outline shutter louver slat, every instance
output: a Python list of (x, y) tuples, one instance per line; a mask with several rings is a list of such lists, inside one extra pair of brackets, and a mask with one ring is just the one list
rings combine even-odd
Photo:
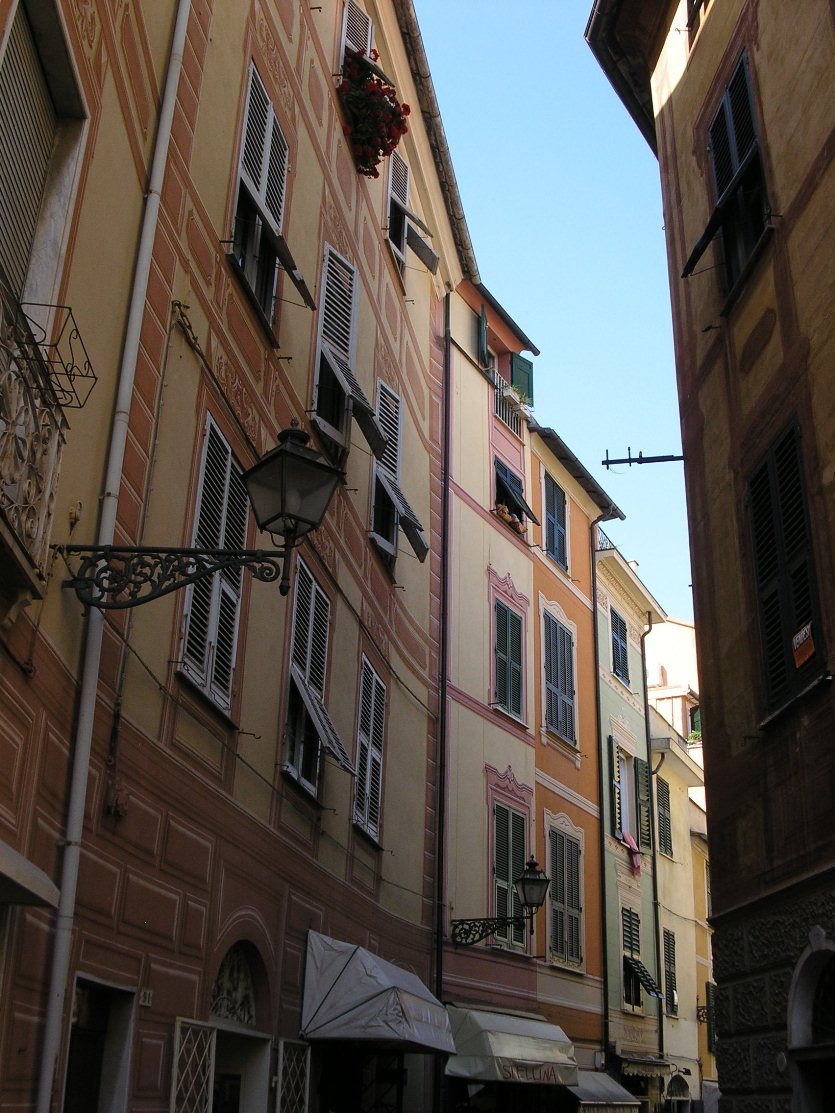
[(272, 120), (271, 139), (265, 186), (265, 200), (267, 209), (273, 219), (273, 230), (279, 235), (282, 224), (288, 165), (289, 148), (286, 141), (276, 121)]
[(509, 675), (509, 711), (520, 718), (522, 714), (522, 622), (521, 617), (512, 612), (508, 612), (509, 616), (508, 625), (508, 653)]

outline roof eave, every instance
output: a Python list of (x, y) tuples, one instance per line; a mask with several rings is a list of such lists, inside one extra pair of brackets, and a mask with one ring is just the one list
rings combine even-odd
[(648, 69), (645, 58), (634, 52), (629, 52), (617, 34), (617, 22), (624, 0), (595, 0), (585, 31), (585, 39), (611, 84), (655, 155), (658, 156), (657, 138)]

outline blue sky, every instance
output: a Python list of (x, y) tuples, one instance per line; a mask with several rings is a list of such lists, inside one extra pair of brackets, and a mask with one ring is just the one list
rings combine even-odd
[(627, 559), (638, 560), (640, 577), (669, 615), (693, 621), (689, 556), (682, 464), (677, 462), (605, 469), (601, 464), (607, 449), (611, 457), (681, 453), (658, 163), (582, 38), (593, 0), (414, 0), (482, 281), (542, 352), (535, 360), (535, 415), (542, 425), (553, 426), (628, 517), (603, 527)]

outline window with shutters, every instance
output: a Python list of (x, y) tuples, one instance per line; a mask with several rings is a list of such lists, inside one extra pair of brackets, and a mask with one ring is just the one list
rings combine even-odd
[(636, 830), (632, 833), (641, 850), (652, 850), (652, 822), (650, 800), (650, 781), (651, 773), (649, 764), (645, 759), (634, 757), (633, 762), (635, 789), (636, 815)]
[(495, 503), (497, 515), (520, 534), (525, 532), (525, 524), (527, 517), (539, 525), (539, 520), (523, 497), (523, 481), (497, 456), (495, 462)]
[(384, 453), (387, 442), (374, 411), (357, 378), (354, 367), (358, 294), (355, 267), (326, 244), (320, 288), (320, 314), (317, 340), (313, 405), (313, 419), (325, 439), (325, 447), (336, 462), (344, 463), (350, 444), (350, 422), (352, 417), (356, 420), (374, 455), (379, 459)]
[(494, 704), (517, 719), (522, 719), (524, 689), (523, 678), (523, 618), (498, 598), (494, 603), (494, 685), (495, 697)]
[[(526, 857), (526, 835), (527, 817), (522, 813), (496, 800), (493, 805), (494, 838), (493, 843), (493, 914), (497, 917), (521, 917), (524, 912), (512, 882), (524, 872)], [(527, 924), (523, 923), (502, 926), (494, 933), (494, 938), (516, 947), (526, 947)]]
[(416, 556), (423, 562), (428, 552), (428, 545), (420, 522), (399, 486), (402, 430), (401, 398), (380, 380), (377, 390), (376, 419), (386, 440), (384, 452), (374, 463), (371, 537), (389, 568), (393, 568), (397, 550), (398, 527), (402, 528)]
[(346, 0), (343, 16), (343, 27), (340, 54), (340, 66), (344, 62), (345, 52), (350, 50), (355, 53), (369, 55), (373, 46), (374, 36), (374, 29), (372, 21), (363, 8), (352, 0)]
[(612, 663), (612, 673), (628, 685), (630, 681), (628, 645), (628, 629), (626, 621), (614, 608), (610, 608)]
[[(77, 149), (83, 140), (84, 106), (76, 85), (73, 67), (60, 23), (50, 5), (31, 23), (24, 3), (17, 4), (0, 61), (0, 279), (15, 297), (33, 302), (49, 302), (64, 249), (62, 238), (68, 225), (68, 196), (72, 193), (81, 164)], [(37, 255), (38, 265), (32, 268), (44, 274), (30, 274), (30, 263)]]
[(734, 286), (757, 245), (770, 225), (770, 211), (766, 192), (762, 158), (756, 128), (748, 60), (743, 53), (723, 94), (717, 110), (708, 128), (708, 147), (712, 176), (714, 206), (707, 225), (686, 262), (682, 277), (690, 276), (713, 239), (721, 233), (722, 260), (726, 292)]
[(297, 564), (295, 580), (289, 692), (285, 732), (285, 752), (283, 769), (310, 793), (317, 794), (323, 751), (344, 769), (353, 772), (352, 764), (324, 704), (326, 685), (330, 615), (330, 601), (318, 585), (306, 564), (300, 559)]
[(582, 965), (583, 958), (582, 877), (582, 849), (580, 840), (560, 829), (553, 827), (549, 830), (549, 859), (551, 884), (549, 889), (550, 909), (550, 959), (559, 963), (574, 966)]
[[(181, 670), (221, 709), (228, 711), (231, 706), (243, 574), (241, 568), (228, 567), (208, 578), (196, 581), (188, 589), (180, 665)], [(249, 504), (240, 469), (234, 459), (230, 447), (212, 419), (208, 417), (205, 431), (197, 498), (196, 521), (193, 539), (194, 547), (204, 549), (240, 549), (246, 547)]]
[(656, 797), (658, 817), (658, 847), (660, 852), (671, 857), (673, 856), (672, 827), (670, 785), (662, 778), (658, 777), (656, 781)]
[(544, 483), (545, 527), (545, 551), (564, 571), (568, 571), (567, 520), (567, 504), (565, 491), (546, 473)]
[(622, 841), (628, 834), (638, 850), (652, 850), (652, 824), (650, 802), (650, 780), (651, 772), (647, 760), (629, 755), (610, 735), (611, 799), (612, 834)]
[(546, 728), (558, 735), (566, 741), (576, 745), (575, 722), (575, 695), (574, 680), (575, 672), (573, 633), (546, 612), (544, 617), (545, 709)]
[(356, 790), (354, 809), (354, 822), (375, 841), (380, 838), (382, 803), (382, 776), (386, 705), (386, 688), (382, 680), (367, 659), (363, 657), (361, 666), (357, 744)]
[(623, 998), (625, 1005), (635, 1008), (640, 1008), (642, 1004), (641, 982), (636, 969), (627, 959), (636, 958), (640, 959), (641, 948), (640, 943), (640, 915), (632, 909), (622, 906), (621, 913), (624, 958), (623, 963)]
[(678, 1015), (678, 1000), (676, 974), (676, 947), (675, 934), (667, 929), (663, 929), (664, 984), (664, 991), (665, 1011), (667, 1015), (674, 1016)]
[(825, 655), (804, 479), (800, 430), (794, 424), (780, 436), (748, 480), (747, 497), (753, 548), (754, 580), (757, 601), (766, 706), (771, 713), (802, 692), (825, 671)]
[(392, 151), (390, 158), (387, 237), (397, 266), (401, 274), (405, 275), (407, 247), (412, 251), (433, 275), (437, 272), (439, 258), (424, 237), (432, 234), (424, 223), (409, 207), (410, 171), (405, 159), (396, 151)]

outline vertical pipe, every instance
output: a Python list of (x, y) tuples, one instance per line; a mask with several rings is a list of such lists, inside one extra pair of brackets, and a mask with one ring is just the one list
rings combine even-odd
[[(104, 612), (91, 607), (88, 616), (80, 688), (62, 866), (59, 903), (57, 912), (36, 1107), (37, 1113), (50, 1113), (57, 1061), (62, 1039), (66, 992), (69, 973), (77, 887), (104, 626)], [(131, 293), (124, 343), (118, 377), (113, 419), (101, 504), (97, 544), (101, 546), (112, 544), (115, 533), (119, 493), (147, 289), (186, 36), (191, 0), (179, 0), (160, 112)]]
[[(653, 629), (652, 612), (647, 611), (647, 627), (641, 635), (641, 646), (643, 693), (648, 768), (650, 772), (649, 781), (649, 805), (652, 826), (653, 898), (654, 924), (656, 940), (656, 960), (660, 987), (662, 983), (662, 974), (664, 970), (660, 920), (660, 911), (658, 891), (658, 870), (657, 847), (654, 826), (655, 809), (654, 794), (654, 780), (652, 768), (652, 756), (650, 714), (648, 695), (645, 640)], [(658, 1028), (659, 1033), (658, 1046), (659, 1056), (664, 1057), (664, 1013), (663, 998), (657, 1000)]]

